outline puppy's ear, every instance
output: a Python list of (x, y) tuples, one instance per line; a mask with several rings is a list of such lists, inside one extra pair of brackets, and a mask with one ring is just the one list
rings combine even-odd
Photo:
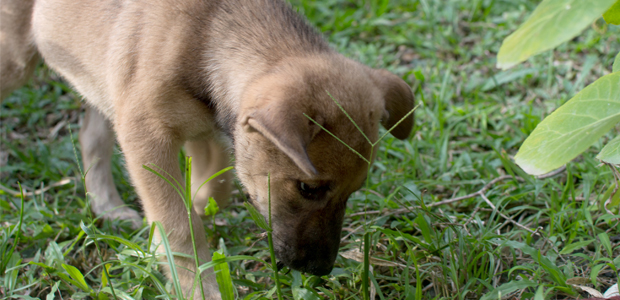
[[(386, 114), (382, 120), (382, 124), (387, 130), (393, 126), (414, 108), (414, 98), (410, 86), (405, 83), (402, 79), (386, 70), (373, 70), (373, 78), (379, 88), (382, 92), (385, 103)], [(391, 132), (395, 137), (402, 140), (407, 138), (411, 132), (414, 122), (414, 115), (412, 113), (395, 128)]]
[[(310, 142), (318, 132), (320, 128), (301, 113), (293, 113), (289, 111), (284, 111), (283, 107), (273, 104), (255, 110), (243, 119), (243, 127), (247, 132), (257, 131), (273, 143), (283, 152), (305, 173), (310, 176), (318, 174), (307, 153), (307, 147)], [(316, 121), (318, 117), (313, 119)]]

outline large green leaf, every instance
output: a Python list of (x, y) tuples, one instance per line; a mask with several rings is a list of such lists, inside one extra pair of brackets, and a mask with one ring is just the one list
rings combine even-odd
[(559, 167), (571, 160), (584, 151), (620, 121), (620, 71), (600, 78), (580, 92), (574, 97), (542, 121), (525, 141), (515, 157), (515, 162), (529, 174), (538, 175), (546, 173)]
[[(216, 274), (216, 278), (222, 298), (222, 300), (234, 300), (234, 291), (228, 263), (224, 262), (225, 263), (218, 264), (214, 266), (214, 271)], [(218, 252), (213, 252), (213, 260), (224, 259), (227, 257), (223, 254)]]
[(497, 57), (497, 68), (507, 69), (523, 61), (536, 54), (553, 48), (577, 35), (612, 6), (616, 0), (544, 0), (535, 10), (526, 22), (504, 40)]
[(604, 13), (603, 16), (604, 19), (607, 23), (616, 25), (620, 25), (620, 0), (617, 0), (615, 4)]
[(608, 163), (615, 164), (620, 164), (620, 136), (617, 136), (617, 137), (610, 141), (601, 151), (598, 155), (597, 158)]

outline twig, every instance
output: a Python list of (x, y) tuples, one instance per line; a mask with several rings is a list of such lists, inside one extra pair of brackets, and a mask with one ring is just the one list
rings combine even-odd
[(385, 196), (373, 190), (364, 188), (360, 190), (363, 192), (368, 192), (373, 194), (379, 197), (380, 198), (386, 198)]
[(342, 242), (346, 241), (348, 237), (349, 237), (353, 234), (361, 229), (365, 226), (367, 226), (373, 221), (370, 221), (366, 223), (361, 225), (356, 228), (352, 230), (346, 235), (341, 239), (341, 243)]
[[(50, 189), (57, 187), (66, 185), (70, 183), (74, 179), (72, 178), (65, 178), (61, 180), (60, 181), (41, 189), (35, 190), (31, 192), (27, 192), (22, 195), (27, 196), (39, 195), (45, 192)], [(4, 186), (4, 185), (0, 184), (0, 190), (10, 194), (11, 195), (17, 197), (21, 194), (17, 191)]]
[(548, 178), (553, 177), (562, 173), (566, 170), (566, 166), (563, 166), (559, 168), (546, 174), (536, 176), (536, 179), (544, 179)]
[(479, 196), (491, 207), (503, 218), (510, 222), (516, 226), (525, 230), (531, 233), (531, 234), (535, 234), (536, 232), (521, 224), (515, 221), (511, 218), (498, 211), (496, 207), (482, 192)]
[[(514, 178), (519, 181), (526, 181), (522, 178), (517, 176), (507, 175), (503, 175), (490, 181), (486, 184), (479, 190), (473, 193), (441, 201), (428, 204), (424, 205), (427, 207), (434, 207), (461, 201), (472, 198), (481, 196), (482, 195), (495, 184), (501, 181)], [(352, 217), (363, 215), (382, 214), (380, 213), (399, 214), (404, 213), (412, 210), (421, 208), (421, 206), (411, 206), (393, 210), (383, 209), (385, 210), (376, 210), (354, 213), (348, 216)], [(563, 166), (549, 173), (537, 176), (536, 175), (536, 179), (545, 179), (553, 177), (558, 175), (565, 171), (567, 167)], [(382, 194), (376, 193), (374, 194), (381, 197)]]

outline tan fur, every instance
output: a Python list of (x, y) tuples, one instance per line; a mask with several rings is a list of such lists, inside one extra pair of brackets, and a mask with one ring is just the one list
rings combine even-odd
[[(137, 212), (126, 208), (117, 208), (122, 202), (112, 182), (109, 164), (113, 144), (112, 127), (125, 155), (127, 166), (149, 222), (160, 221), (167, 231), (173, 251), (193, 254), (185, 207), (175, 190), (141, 166), (155, 164), (183, 183), (178, 165), (178, 153), (183, 145), (194, 160), (192, 180), (196, 186), (229, 164), (225, 139), (232, 140), (238, 177), (250, 194), (253, 204), (267, 217), (268, 192), (267, 177), (271, 177), (271, 194), (274, 240), (278, 258), (290, 267), (315, 274), (329, 274), (336, 257), (347, 198), (363, 184), (368, 167), (366, 162), (321, 128), (327, 129), (371, 162), (374, 158), (369, 143), (332, 100), (336, 99), (372, 142), (378, 139), (379, 123), (390, 128), (413, 108), (412, 92), (404, 81), (386, 71), (374, 70), (346, 58), (331, 50), (325, 41), (281, 0), (242, 1), (170, 0), (37, 0), (32, 10), (32, 1), (2, 0), (0, 71), (2, 75), (2, 97), (28, 79), (36, 59), (34, 44), (47, 64), (66, 78), (85, 98), (88, 108), (80, 137), (85, 166), (91, 168), (86, 180), (88, 191), (93, 194), (93, 211), (102, 216), (138, 220)], [(199, 191), (193, 215), (199, 258), (204, 261), (210, 260), (204, 229), (198, 216), (211, 196), (224, 205), (230, 195), (232, 175), (224, 174)], [(190, 294), (194, 267), (193, 260), (178, 257), (176, 261), (184, 292)], [(414, 123), (411, 115), (392, 132), (397, 138), (407, 138)], [(203, 285), (211, 299), (219, 299), (214, 276), (203, 276)]]

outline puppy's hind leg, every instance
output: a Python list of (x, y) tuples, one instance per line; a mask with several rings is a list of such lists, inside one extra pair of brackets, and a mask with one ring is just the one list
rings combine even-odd
[(25, 84), (32, 74), (39, 59), (31, 31), (31, 18), (34, 0), (1, 0), (0, 6), (0, 101), (6, 97), (15, 89)]
[(95, 109), (87, 106), (79, 137), (81, 148), (84, 167), (84, 172), (86, 172), (86, 187), (91, 199), (90, 205), (93, 213), (106, 219), (118, 219), (130, 221), (134, 228), (139, 228), (142, 224), (142, 219), (136, 211), (126, 206), (121, 199), (117, 190), (114, 184), (111, 169), (111, 160), (115, 143), (115, 138), (109, 121), (99, 112)]
[(226, 172), (208, 182), (198, 190), (201, 185), (214, 174), (227, 167), (230, 166), (230, 156), (227, 152), (225, 147), (216, 139), (211, 139), (207, 140), (199, 140), (189, 141), (185, 143), (185, 148), (188, 156), (192, 156), (192, 172), (191, 176), (192, 182), (192, 195), (196, 195), (194, 202), (194, 208), (199, 215), (204, 215), (204, 209), (208, 203), (209, 197), (213, 197), (217, 202), (219, 207), (226, 207), (228, 203), (232, 191), (233, 175), (231, 171)]

